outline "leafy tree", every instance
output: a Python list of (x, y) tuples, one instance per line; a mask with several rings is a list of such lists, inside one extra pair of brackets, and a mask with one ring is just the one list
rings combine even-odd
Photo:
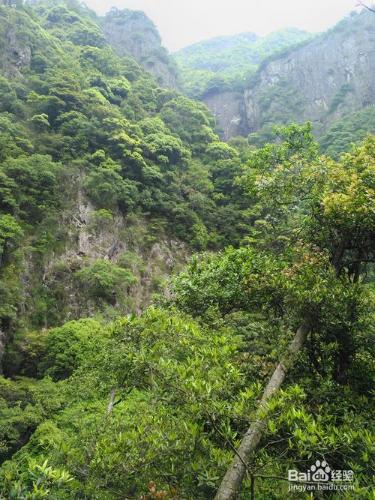
[(181, 96), (164, 105), (161, 111), (161, 116), (169, 128), (181, 138), (185, 144), (193, 144), (194, 150), (212, 142), (216, 137), (211, 129), (213, 122), (206, 108), (201, 104), (189, 100)]
[(56, 328), (49, 331), (45, 339), (44, 353), (40, 356), (38, 369), (39, 375), (48, 375), (54, 380), (59, 380), (67, 378), (81, 365), (88, 356), (92, 355), (94, 351), (98, 348), (98, 343), (105, 342), (106, 332), (100, 323), (94, 320), (87, 319), (87, 320), (74, 321), (67, 323), (61, 327)]
[(86, 189), (89, 196), (99, 208), (114, 208), (118, 206), (125, 209), (131, 209), (135, 207), (139, 196), (136, 182), (121, 177), (121, 167), (111, 160), (107, 160), (98, 167), (92, 170), (88, 175), (85, 184)]
[(16, 93), (9, 83), (4, 77), (0, 77), (0, 112), (5, 112), (14, 113), (17, 109), (18, 105), (18, 101)]
[(0, 268), (7, 246), (15, 243), (22, 236), (23, 232), (20, 226), (15, 219), (15, 218), (8, 214), (3, 214), (5, 215), (0, 215)]
[(48, 208), (51, 208), (57, 204), (57, 198), (55, 189), (57, 185), (57, 177), (60, 166), (52, 161), (50, 157), (36, 154), (28, 157), (23, 156), (16, 158), (10, 158), (3, 162), (1, 169), (3, 176), (4, 187), (9, 193), (9, 197), (13, 198), (12, 204), (14, 213), (30, 222), (37, 222)]
[(339, 157), (341, 153), (348, 151), (353, 143), (357, 143), (365, 139), (369, 133), (374, 134), (375, 132), (375, 109), (373, 106), (369, 106), (360, 111), (349, 115), (335, 122), (320, 139), (320, 141), (323, 151), (330, 156), (335, 158)]
[(106, 260), (97, 260), (92, 264), (76, 272), (76, 276), (78, 281), (91, 297), (95, 299), (102, 299), (111, 303), (117, 300), (119, 294), (124, 293), (130, 285), (134, 284), (136, 280), (130, 271), (121, 268)]

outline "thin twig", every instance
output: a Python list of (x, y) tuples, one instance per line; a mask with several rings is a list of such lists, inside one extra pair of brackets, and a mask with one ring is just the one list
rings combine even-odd
[(368, 6), (361, 1), (359, 1), (357, 5), (360, 6), (364, 7), (366, 9), (371, 12), (375, 13), (375, 9), (372, 8)]
[(232, 450), (239, 458), (243, 464), (246, 469), (247, 473), (251, 473), (251, 472), (248, 465), (242, 458), (238, 453), (237, 450), (230, 441), (220, 430), (216, 425), (211, 415), (207, 413), (208, 418), (209, 418), (214, 429), (227, 443)]

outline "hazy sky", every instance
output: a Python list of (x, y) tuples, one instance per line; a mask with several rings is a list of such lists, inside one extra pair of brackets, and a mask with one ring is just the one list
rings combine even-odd
[(356, 0), (85, 0), (87, 5), (101, 14), (105, 13), (112, 5), (121, 8), (127, 8), (145, 11), (157, 26), (162, 37), (164, 46), (172, 51), (213, 36), (234, 34), (246, 31), (252, 31), (262, 35), (286, 27), (295, 27), (313, 32), (322, 31), (330, 27), (356, 7)]

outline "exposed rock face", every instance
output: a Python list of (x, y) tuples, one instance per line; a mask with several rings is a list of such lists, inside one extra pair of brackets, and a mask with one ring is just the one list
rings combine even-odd
[[(157, 238), (153, 238), (150, 232), (147, 220), (134, 217), (130, 220), (120, 212), (114, 213), (111, 220), (99, 221), (96, 216), (97, 212), (80, 188), (84, 178), (80, 178), (77, 187), (75, 204), (61, 216), (61, 224), (66, 230), (64, 245), (60, 252), (49, 255), (43, 263), (30, 261), (30, 267), (26, 275), (34, 279), (25, 282), (26, 294), (31, 296), (31, 289), (36, 286), (35, 280), (42, 282), (44, 287), (55, 297), (62, 322), (95, 314), (98, 310), (98, 305), (79, 289), (74, 276), (77, 271), (102, 259), (119, 265), (125, 256), (129, 261), (126, 266), (136, 278), (136, 283), (130, 285), (127, 291), (128, 297), (126, 305), (122, 304), (120, 309), (123, 314), (132, 313), (139, 313), (150, 304), (154, 292), (162, 286), (167, 277), (181, 269), (189, 258), (189, 253), (184, 244), (159, 233)], [(0, 357), (1, 355), (1, 331), (0, 333)], [(45, 328), (49, 327), (46, 317)]]
[(114, 47), (118, 54), (123, 56), (126, 55), (134, 58), (148, 71), (153, 75), (161, 86), (173, 88), (177, 88), (177, 71), (167, 52), (161, 45), (161, 38), (155, 26), (152, 22), (143, 12), (139, 11), (122, 10), (112, 9), (102, 20), (102, 25), (105, 37), (110, 45)]
[(318, 133), (323, 130), (331, 123), (345, 114), (359, 110), (375, 102), (375, 15), (367, 12), (344, 20), (332, 30), (305, 45), (269, 62), (260, 69), (252, 86), (246, 90), (244, 96), (247, 128), (249, 132), (258, 130), (268, 123), (294, 121), (303, 122), (308, 120), (313, 122)]
[(207, 95), (204, 99), (205, 104), (207, 105), (215, 117), (217, 129), (223, 139), (227, 140), (231, 137), (239, 135), (246, 132), (243, 122), (244, 110), (244, 101), (243, 96), (240, 92), (226, 91), (227, 92), (213, 93)]
[(270, 124), (312, 121), (318, 135), (323, 133), (334, 122), (344, 116), (375, 104), (375, 14), (367, 11), (362, 12), (345, 19), (330, 31), (261, 65), (252, 82), (240, 96), (238, 93), (225, 91), (208, 96), (204, 101), (216, 116), (219, 128), (224, 138), (257, 131)]

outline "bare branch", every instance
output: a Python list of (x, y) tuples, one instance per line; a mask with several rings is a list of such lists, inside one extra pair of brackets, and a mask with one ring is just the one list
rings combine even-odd
[(111, 391), (110, 396), (109, 403), (107, 408), (106, 417), (108, 417), (112, 412), (115, 405), (115, 402), (116, 390), (114, 387)]
[(370, 7), (364, 3), (364, 2), (360, 0), (357, 5), (358, 6), (360, 6), (366, 9), (371, 12), (375, 13), (375, 9)]

